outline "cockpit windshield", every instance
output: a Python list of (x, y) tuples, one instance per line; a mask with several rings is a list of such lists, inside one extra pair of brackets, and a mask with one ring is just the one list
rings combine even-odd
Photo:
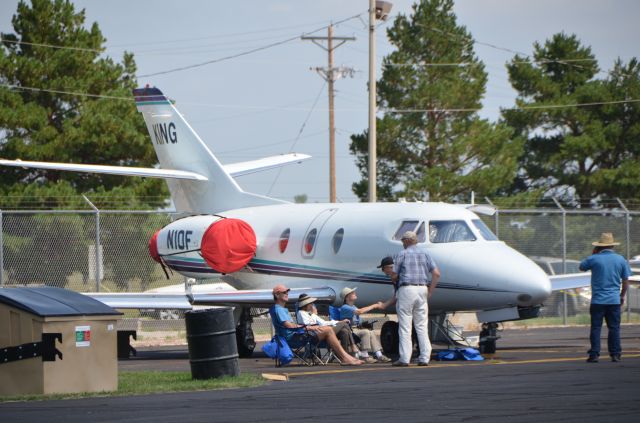
[(472, 220), (472, 222), (480, 232), (484, 239), (488, 241), (493, 241), (498, 240), (497, 236), (495, 235), (483, 221), (479, 219), (474, 219), (476, 220)]
[(429, 221), (429, 240), (433, 243), (444, 243), (468, 241), (475, 241), (476, 238), (464, 220), (449, 220), (447, 221)]

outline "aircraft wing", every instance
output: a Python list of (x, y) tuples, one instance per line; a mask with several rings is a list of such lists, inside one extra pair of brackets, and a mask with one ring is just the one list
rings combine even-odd
[[(274, 302), (271, 289), (263, 290), (215, 291), (210, 292), (180, 293), (91, 293), (85, 294), (110, 306), (117, 309), (175, 309), (188, 310), (197, 305), (202, 306), (223, 306), (270, 307)], [(289, 299), (291, 303), (295, 302), (302, 293), (318, 298), (319, 302), (333, 303), (336, 297), (335, 291), (329, 287), (319, 288), (301, 288), (291, 289)]]
[[(555, 275), (549, 276), (552, 287), (552, 291), (556, 291), (570, 289), (585, 287), (589, 287), (590, 285), (591, 272), (585, 272), (583, 273), (578, 273), (559, 275)], [(633, 275), (629, 277), (629, 281), (633, 283), (640, 283), (640, 275)]]
[(223, 165), (224, 169), (232, 176), (234, 177), (271, 169), (293, 163), (299, 163), (312, 157), (306, 154), (294, 153), (272, 156), (256, 160)]
[(584, 272), (582, 273), (578, 273), (558, 275), (550, 275), (549, 278), (551, 282), (552, 287), (552, 291), (556, 291), (570, 289), (585, 287), (590, 286), (591, 272)]

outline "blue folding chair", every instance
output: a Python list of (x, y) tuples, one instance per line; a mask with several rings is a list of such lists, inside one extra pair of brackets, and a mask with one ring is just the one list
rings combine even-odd
[[(302, 365), (311, 366), (323, 360), (317, 355), (318, 347), (318, 339), (310, 333), (304, 328), (293, 329), (285, 327), (276, 316), (275, 310), (275, 306), (269, 307), (269, 313), (276, 333), (276, 338), (281, 342), (286, 342), (288, 346), (291, 350), (295, 358), (299, 360)], [(276, 358), (276, 367), (281, 367), (279, 356), (279, 351), (277, 351)], [(278, 336), (279, 333), (287, 333), (288, 337)]]
[[(334, 320), (338, 321), (343, 320), (341, 316), (340, 308), (335, 306), (329, 305), (329, 316), (331, 320)], [(361, 341), (359, 337), (354, 333), (352, 333), (353, 336), (356, 343), (359, 345)]]
[[(326, 365), (332, 361), (336, 361), (340, 363), (340, 361), (333, 351), (329, 347), (326, 341), (319, 341), (315, 340), (318, 342), (314, 345), (311, 345), (307, 354), (310, 359), (316, 364), (322, 365)], [(295, 310), (296, 322), (299, 324), (303, 324), (305, 323), (298, 320), (298, 312), (299, 310), (297, 302), (295, 306)], [(324, 353), (321, 351), (324, 350)]]
[(336, 307), (332, 305), (329, 305), (329, 316), (331, 320), (334, 320), (339, 321), (343, 319), (341, 319), (340, 308), (338, 307)]

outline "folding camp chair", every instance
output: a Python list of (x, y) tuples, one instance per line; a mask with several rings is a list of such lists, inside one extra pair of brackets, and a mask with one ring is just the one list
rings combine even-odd
[(329, 316), (331, 320), (334, 320), (339, 321), (343, 319), (341, 319), (340, 308), (338, 307), (336, 307), (332, 305), (329, 305)]
[[(321, 358), (318, 354), (318, 339), (307, 331), (305, 328), (293, 329), (287, 328), (282, 325), (276, 317), (275, 306), (269, 307), (269, 312), (276, 334), (280, 333), (279, 329), (283, 329), (288, 332), (292, 333), (286, 341), (284, 337), (276, 337), (281, 341), (286, 343), (291, 350), (295, 358), (303, 365), (310, 366), (322, 362)], [(280, 367), (279, 352), (276, 355), (276, 367)]]
[[(335, 320), (338, 321), (343, 320), (341, 316), (340, 308), (335, 306), (329, 305), (329, 316), (331, 320)], [(354, 333), (353, 335), (354, 339), (357, 344), (360, 344), (361, 341), (359, 337)]]
[[(326, 365), (330, 362), (334, 360), (340, 362), (333, 352), (329, 347), (325, 341), (320, 341), (316, 340), (315, 344), (311, 344), (307, 346), (305, 351), (306, 355), (306, 358), (315, 364), (322, 365)], [(298, 320), (298, 312), (299, 310), (297, 302), (295, 308), (295, 312), (296, 322), (301, 325), (305, 323)]]

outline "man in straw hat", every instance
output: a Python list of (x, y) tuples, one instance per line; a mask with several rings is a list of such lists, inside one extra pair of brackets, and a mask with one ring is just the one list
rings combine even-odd
[[(372, 326), (366, 327), (360, 316), (376, 309), (382, 310), (383, 302), (378, 302), (364, 307), (358, 308), (355, 304), (357, 297), (356, 288), (346, 287), (341, 290), (340, 296), (344, 303), (340, 308), (340, 318), (349, 319), (352, 326), (352, 330), (356, 337), (360, 338), (360, 349), (358, 357), (362, 359), (367, 363), (379, 362), (384, 363), (392, 361), (383, 354), (379, 337), (373, 330)], [(376, 358), (369, 356), (370, 351)]]
[(437, 283), (440, 277), (440, 272), (431, 256), (417, 246), (417, 233), (410, 231), (406, 231), (401, 238), (404, 249), (395, 257), (393, 271), (391, 275), (393, 280), (397, 277), (396, 288), (397, 312), (399, 328), (399, 359), (392, 365), (403, 367), (409, 365), (412, 353), (412, 343), (411, 334), (413, 325), (415, 329), (420, 350), (418, 361), (419, 367), (428, 365), (432, 348), (428, 335), (428, 300), (432, 295), (436, 288)]
[(597, 363), (600, 353), (600, 337), (603, 318), (605, 319), (608, 329), (608, 351), (613, 362), (621, 361), (620, 325), (621, 315), (621, 309), (628, 286), (628, 282), (631, 272), (627, 261), (620, 255), (613, 251), (613, 247), (620, 244), (615, 242), (612, 233), (602, 233), (599, 241), (593, 242), (593, 254), (580, 263), (580, 270), (585, 271), (591, 270), (591, 286), (592, 296), (590, 308), (591, 322), (590, 340), (591, 346), (587, 363)]

